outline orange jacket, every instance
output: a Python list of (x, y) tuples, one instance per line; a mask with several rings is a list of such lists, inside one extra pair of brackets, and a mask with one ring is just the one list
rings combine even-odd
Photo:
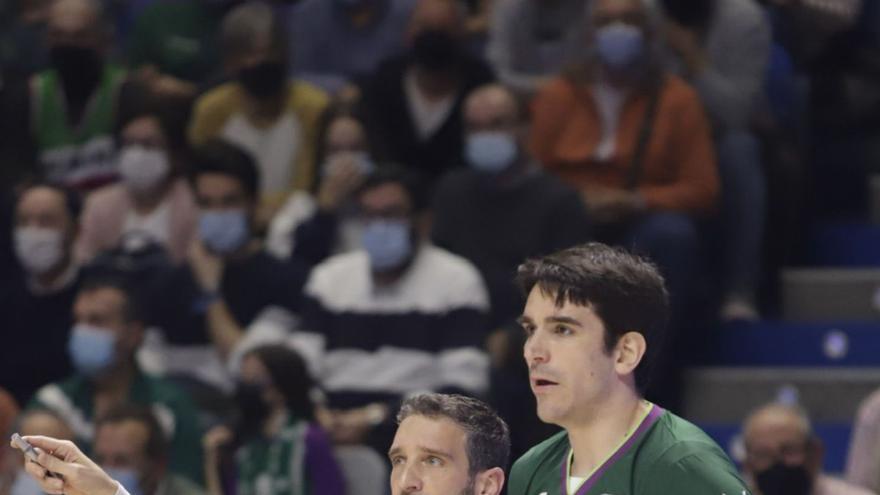
[[(591, 88), (587, 86), (577, 87), (568, 79), (558, 78), (543, 88), (533, 102), (533, 122), (529, 138), (530, 149), (540, 163), (579, 189), (587, 191), (594, 187), (625, 188), (633, 154), (647, 108), (648, 95), (640, 94), (628, 97), (622, 106), (614, 153), (609, 162), (595, 162), (592, 157), (601, 139), (601, 122)], [(696, 92), (684, 81), (674, 75), (667, 75), (661, 88), (649, 142), (644, 154), (641, 177), (637, 189), (649, 209), (704, 213), (714, 208), (720, 187), (710, 127)]]

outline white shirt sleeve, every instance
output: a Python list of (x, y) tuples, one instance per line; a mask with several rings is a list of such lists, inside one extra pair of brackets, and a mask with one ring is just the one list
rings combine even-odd
[(116, 484), (117, 482), (118, 487), (116, 492), (115, 495), (130, 495), (124, 487), (117, 480)]

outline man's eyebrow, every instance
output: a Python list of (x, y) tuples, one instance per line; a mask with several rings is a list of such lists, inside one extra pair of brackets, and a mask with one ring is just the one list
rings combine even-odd
[(418, 450), (429, 454), (450, 459), (454, 458), (452, 454), (445, 451), (440, 450), (433, 448), (422, 446), (418, 446)]
[(516, 322), (520, 325), (524, 325), (528, 323), (532, 323), (532, 319), (529, 317), (525, 315), (520, 315), (516, 320)]
[(549, 323), (561, 323), (568, 324), (573, 326), (582, 327), (582, 323), (576, 319), (571, 317), (558, 315), (548, 317), (544, 320)]
[(388, 454), (387, 454), (389, 458), (394, 457), (395, 455), (400, 453), (402, 449), (401, 449), (398, 447), (394, 447), (389, 450)]

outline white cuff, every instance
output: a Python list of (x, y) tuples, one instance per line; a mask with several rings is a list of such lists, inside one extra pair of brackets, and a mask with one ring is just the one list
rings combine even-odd
[(118, 486), (116, 493), (114, 494), (117, 495), (131, 495), (127, 491), (122, 485), (122, 484), (117, 481), (116, 482)]

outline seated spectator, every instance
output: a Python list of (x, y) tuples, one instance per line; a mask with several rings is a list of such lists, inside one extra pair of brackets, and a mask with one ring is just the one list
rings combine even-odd
[(185, 262), (172, 276), (167, 290), (168, 296), (159, 301), (155, 322), (162, 330), (162, 341), (152, 343), (150, 351), (166, 373), (192, 378), (224, 390), (229, 390), (232, 384), (222, 360), (226, 358), (244, 336), (249, 325), (265, 311), (278, 307), (277, 313), (287, 315), (297, 311), (301, 292), (307, 276), (307, 269), (293, 261), (283, 262), (264, 252), (254, 235), (255, 213), (257, 209), (259, 174), (253, 159), (245, 152), (223, 141), (214, 140), (196, 150), (192, 164), (191, 182), (199, 209), (198, 238), (192, 245)]
[(874, 493), (860, 487), (822, 473), (823, 449), (821, 440), (814, 435), (807, 414), (799, 407), (776, 403), (763, 406), (749, 415), (743, 426), (743, 432), (746, 450), (746, 457), (743, 467), (745, 478), (754, 492), (763, 495), (789, 494), (796, 495), (867, 495)]
[[(0, 374), (3, 384), (19, 403), (25, 404), (39, 387), (65, 377), (72, 371), (67, 353), (67, 346), (72, 320), (71, 308), (80, 284), (80, 269), (73, 256), (73, 244), (78, 230), (79, 202), (74, 194), (54, 186), (37, 185), (26, 188), (19, 196), (15, 207), (13, 236), (15, 253), (22, 270), (22, 274), (10, 274), (0, 279), (0, 313), (3, 323), (3, 333), (15, 340), (0, 347)], [(36, 355), (43, 356), (38, 361), (32, 358)]]
[(508, 0), (498, 2), (491, 19), (487, 56), (501, 81), (521, 94), (532, 95), (569, 65), (582, 60), (585, 41), (585, 14), (587, 2), (583, 0), (565, 0), (548, 2), (541, 0)]
[(316, 194), (301, 192), (293, 194), (271, 222), (267, 238), (267, 250), (280, 258), (287, 259), (293, 255), (304, 257), (313, 262), (320, 262), (328, 255), (353, 250), (360, 246), (358, 223), (354, 217), (354, 202), (352, 194), (366, 175), (374, 171), (375, 166), (369, 152), (365, 129), (361, 120), (345, 106), (334, 107), (325, 117), (318, 143), (319, 176)]
[(485, 393), (488, 385), (488, 359), (482, 349), (486, 335), (487, 292), (477, 270), (466, 260), (432, 245), (419, 227), (420, 208), (412, 182), (398, 171), (388, 169), (369, 177), (360, 190), (357, 199), (363, 221), (362, 250), (333, 256), (313, 269), (305, 290), (306, 298), (302, 305), (302, 333), (315, 335), (323, 341), (323, 354), (317, 362), (316, 377), (328, 394), (327, 428), (339, 443), (366, 443), (384, 452), (393, 433), (391, 417), (399, 399), (412, 392), (430, 390), (462, 390), (472, 395)]
[(213, 137), (221, 137), (242, 147), (255, 157), (261, 179), (259, 186), (261, 206), (257, 223), (263, 228), (291, 191), (308, 189), (313, 182), (315, 173), (314, 154), (318, 120), (328, 103), (327, 96), (320, 90), (306, 83), (287, 80), (286, 34), (270, 6), (264, 3), (251, 1), (234, 8), (223, 20), (220, 33), (225, 67), (236, 79), (205, 93), (197, 102), (190, 129), (190, 141), (196, 146), (203, 144)]
[[(596, 0), (590, 3), (588, 38), (595, 47), (588, 62), (545, 85), (534, 101), (534, 117), (529, 143), (537, 161), (582, 191), (599, 241), (623, 245), (647, 255), (661, 267), (671, 295), (670, 343), (687, 324), (699, 246), (695, 217), (713, 212), (719, 188), (710, 128), (696, 92), (683, 80), (661, 69), (657, 48), (656, 15), (640, 0)], [(648, 396), (674, 410), (678, 407), (680, 390), (678, 377), (681, 362), (673, 344), (660, 362)]]
[(173, 261), (182, 262), (195, 235), (197, 215), (194, 199), (185, 177), (186, 159), (185, 140), (181, 126), (176, 126), (171, 112), (154, 107), (133, 113), (122, 126), (119, 135), (120, 150), (117, 167), (122, 182), (94, 191), (86, 201), (82, 221), (82, 230), (77, 241), (77, 256), (87, 262), (100, 252), (117, 247), (127, 234), (140, 234), (166, 249)]
[(291, 14), (290, 56), (293, 72), (314, 81), (333, 93), (343, 88), (347, 82), (358, 80), (374, 71), (380, 62), (403, 51), (405, 31), (416, 0), (357, 0), (353, 1), (327, 0), (304, 0)]
[(410, 166), (432, 181), (450, 168), (461, 165), (463, 159), (463, 144), (461, 108), (464, 97), (474, 88), (492, 81), (492, 72), (486, 63), (467, 52), (463, 42), (463, 19), (461, 11), (453, 0), (420, 0), (411, 19), (407, 37), (408, 53), (386, 60), (364, 85), (362, 101), (371, 146), (383, 160)]
[(168, 441), (155, 413), (148, 408), (123, 404), (110, 410), (99, 419), (96, 425), (93, 458), (111, 477), (119, 482), (130, 494), (153, 495), (204, 495), (203, 489), (188, 479), (168, 472), (169, 450)]
[(521, 291), (514, 283), (517, 268), (523, 260), (582, 243), (590, 239), (590, 227), (584, 204), (576, 190), (543, 170), (532, 161), (525, 146), (527, 122), (512, 93), (498, 84), (479, 88), (470, 94), (465, 103), (466, 155), (469, 168), (451, 172), (438, 185), (433, 206), (433, 241), (439, 246), (466, 258), (479, 269), (487, 285), (491, 304), (490, 328), (495, 330), (489, 349), (498, 372), (493, 375), (493, 402), (513, 427), (514, 452), (520, 454), (546, 437), (547, 429), (524, 404), (533, 403), (534, 399), (522, 360), (522, 328), (514, 322), (521, 313), (524, 302)]
[[(75, 436), (70, 426), (55, 413), (47, 410), (32, 410), (22, 413), (16, 421), (16, 425), (13, 431), (17, 432), (23, 436), (30, 435), (43, 435), (64, 440), (74, 440)], [(15, 461), (14, 481), (8, 493), (10, 495), (43, 495), (44, 493), (37, 482), (23, 469), (21, 455), (13, 455)]]
[(0, 35), (0, 69), (5, 75), (13, 77), (28, 77), (34, 73), (44, 69), (48, 66), (48, 54), (44, 43), (46, 26), (50, 1), (46, 0), (20, 0), (16, 2), (4, 2), (4, 6), (0, 8), (0, 27), (3, 31)]
[(487, 85), (475, 90), (466, 98), (464, 112), (466, 169), (451, 172), (439, 183), (433, 205), (433, 227), (432, 238), (435, 244), (467, 259), (479, 269), (489, 290), (492, 312), (492, 323), (495, 327), (512, 322), (520, 315), (524, 301), (513, 280), (518, 266), (523, 260), (584, 242), (589, 239), (589, 225), (584, 205), (577, 191), (534, 165), (525, 146), (527, 122), (513, 94), (500, 85)]
[[(302, 357), (295, 352), (282, 346), (263, 346), (248, 352), (242, 360), (240, 379), (236, 394), (240, 410), (240, 419), (234, 432), (223, 426), (215, 428), (205, 436), (206, 477), (210, 494), (223, 495), (223, 475), (236, 474), (228, 485), (235, 486), (234, 492), (243, 495), (262, 494), (265, 487), (272, 487), (269, 493), (313, 495), (343, 495), (345, 491), (344, 479), (334, 458), (329, 438), (316, 422), (316, 408), (311, 397), (315, 385)], [(234, 448), (234, 469), (224, 469), (223, 447), (230, 442)]]
[(865, 399), (859, 407), (853, 428), (845, 472), (847, 481), (863, 487), (874, 492), (880, 492), (880, 452), (877, 448), (880, 443), (880, 389)]
[(686, 294), (688, 275), (697, 251), (697, 239), (693, 217), (712, 211), (717, 196), (718, 180), (709, 126), (695, 91), (676, 76), (663, 72), (653, 55), (656, 38), (650, 13), (638, 0), (597, 0), (591, 4), (590, 35), (596, 49), (589, 64), (548, 84), (534, 101), (534, 120), (530, 138), (531, 149), (540, 163), (582, 191), (592, 218), (599, 226), (598, 233), (604, 240), (633, 245), (650, 255), (663, 269), (674, 299)]
[(677, 58), (678, 70), (696, 89), (707, 111), (714, 130), (721, 186), (720, 217), (723, 239), (720, 245), (723, 288), (721, 314), (723, 320), (757, 319), (756, 295), (760, 272), (766, 207), (766, 181), (763, 168), (761, 146), (750, 125), (754, 116), (764, 82), (771, 49), (770, 27), (760, 7), (752, 0), (661, 0), (665, 16), (665, 41)]
[[(216, 37), (223, 15), (228, 9), (228, 2), (205, 2), (201, 0), (154, 1), (137, 9), (133, 17), (133, 27), (127, 38), (127, 56), (129, 64), (152, 89), (161, 94), (194, 97), (199, 89), (222, 73)], [(167, 22), (172, 18), (176, 22)]]
[(144, 323), (135, 294), (125, 285), (112, 278), (88, 280), (77, 293), (73, 308), (76, 323), (72, 329), (68, 349), (76, 372), (66, 380), (41, 387), (29, 404), (29, 408), (43, 408), (52, 411), (70, 425), (80, 445), (90, 445), (95, 438), (95, 420), (119, 404), (131, 403), (149, 407), (156, 413), (172, 446), (169, 467), (171, 471), (184, 475), (197, 482), (201, 480), (201, 452), (199, 448), (195, 409), (189, 398), (169, 382), (143, 374), (135, 361), (135, 354), (142, 340)]
[(84, 191), (88, 191), (116, 179), (114, 133), (117, 112), (128, 91), (124, 71), (108, 62), (106, 56), (107, 44), (110, 38), (108, 26), (104, 24), (101, 4), (96, 0), (55, 0), (49, 10), (46, 42), (49, 46), (50, 68), (36, 74), (11, 97), (16, 104), (7, 115), (23, 135), (15, 144), (19, 155), (31, 155), (39, 165), (39, 174), (49, 181)]

